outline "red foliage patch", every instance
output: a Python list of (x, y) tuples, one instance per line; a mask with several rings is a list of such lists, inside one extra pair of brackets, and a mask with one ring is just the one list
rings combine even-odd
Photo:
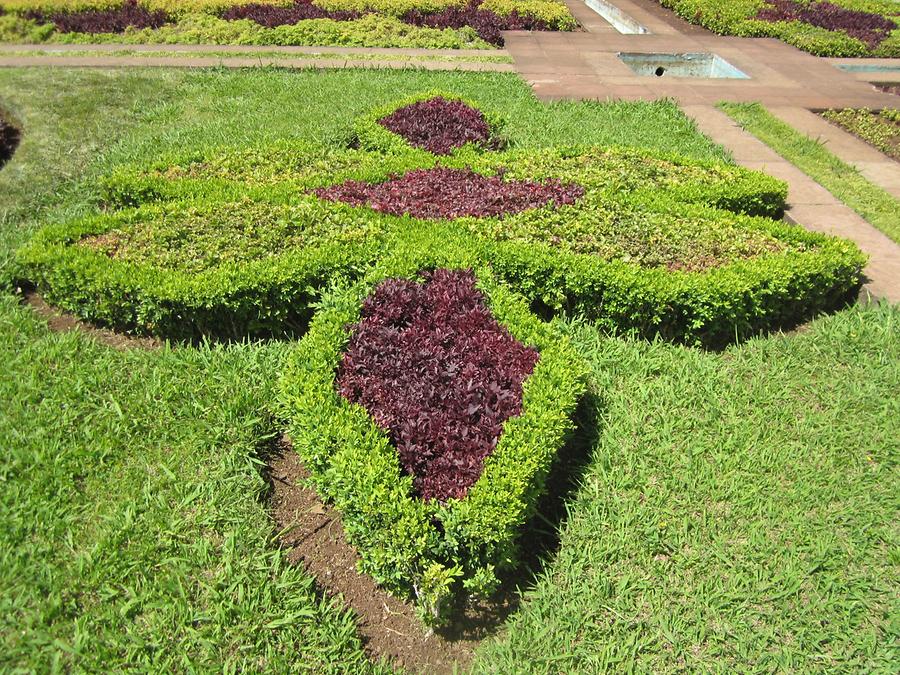
[(415, 492), (425, 500), (463, 498), (482, 473), (484, 460), (495, 450), (505, 420), (521, 413), (523, 383), (539, 359), (537, 351), (520, 343), (492, 317), (470, 271), (436, 270), (422, 284), (402, 279), (384, 280), (362, 306), (362, 320), (352, 327), (352, 336), (339, 368), (336, 386), (343, 398), (363, 406), (389, 435), (398, 452), (402, 468), (413, 477)]
[(415, 103), (399, 109), (377, 121), (380, 125), (404, 138), (413, 146), (427, 150), (435, 154), (449, 154), (452, 149), (471, 143), (486, 147), (491, 143), (491, 130), (482, 112), (467, 105), (461, 101), (451, 100), (438, 96), (428, 100)]
[(249, 19), (265, 27), (272, 28), (283, 25), (293, 25), (302, 20), (326, 18), (341, 21), (346, 21), (360, 18), (361, 13), (352, 11), (331, 11), (325, 10), (315, 5), (309, 0), (295, 0), (293, 6), (282, 7), (253, 3), (228, 8), (222, 15), (223, 19), (230, 20)]
[(832, 31), (842, 31), (874, 48), (884, 41), (897, 26), (895, 22), (881, 15), (857, 10), (851, 10), (826, 1), (799, 4), (793, 0), (768, 0), (769, 6), (760, 10), (756, 18), (769, 22), (784, 21), (797, 21)]
[(544, 183), (519, 180), (504, 181), (502, 175), (484, 176), (469, 169), (439, 168), (413, 170), (400, 177), (394, 177), (383, 183), (370, 183), (352, 180), (326, 188), (315, 189), (314, 194), (323, 199), (342, 202), (356, 206), (368, 206), (378, 211), (395, 215), (407, 215), (423, 219), (450, 219), (466, 216), (485, 217), (516, 213), (553, 203), (557, 205), (572, 204), (584, 194), (584, 189), (576, 184), (563, 184), (555, 179)]
[(479, 37), (491, 44), (500, 47), (504, 46), (504, 40), (501, 34), (502, 30), (526, 30), (539, 31), (552, 30), (551, 26), (536, 18), (521, 15), (515, 10), (505, 17), (498, 15), (492, 11), (481, 9), (482, 0), (470, 0), (464, 7), (449, 7), (437, 12), (424, 12), (420, 10), (410, 10), (401, 17), (404, 22), (414, 25), (443, 29), (448, 28), (456, 29), (468, 26), (475, 30)]
[(122, 33), (129, 27), (138, 29), (149, 28), (157, 28), (165, 24), (168, 18), (164, 11), (149, 11), (139, 5), (137, 0), (126, 0), (122, 6), (106, 10), (89, 10), (70, 12), (57, 12), (48, 14), (38, 11), (27, 12), (24, 17), (42, 22), (52, 22), (59, 32), (93, 33)]

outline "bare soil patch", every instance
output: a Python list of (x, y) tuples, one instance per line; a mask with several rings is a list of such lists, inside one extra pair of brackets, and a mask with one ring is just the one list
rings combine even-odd
[(164, 343), (156, 338), (132, 336), (97, 326), (50, 306), (34, 289), (25, 288), (20, 290), (23, 303), (29, 306), (43, 319), (47, 322), (50, 329), (55, 332), (62, 332), (79, 331), (110, 347), (121, 350), (128, 349), (159, 349)]
[(356, 613), (358, 629), (368, 655), (374, 660), (385, 659), (394, 666), (413, 672), (436, 674), (465, 672), (471, 664), (474, 650), (482, 640), (498, 632), (511, 614), (518, 608), (522, 592), (529, 587), (558, 548), (560, 527), (566, 512), (565, 503), (579, 482), (596, 436), (598, 401), (589, 396), (578, 409), (578, 428), (570, 441), (561, 452), (556, 467), (548, 480), (548, 491), (538, 510), (538, 515), (525, 527), (521, 569), (506, 579), (496, 596), (487, 601), (469, 601), (457, 607), (451, 625), (434, 632), (429, 632), (418, 618), (413, 607), (378, 587), (372, 579), (357, 571), (358, 553), (346, 540), (339, 513), (322, 501), (308, 483), (309, 474), (287, 438), (282, 436), (268, 449), (267, 474), (271, 487), (271, 507), (277, 532), (291, 562), (304, 566), (327, 595), (339, 598)]

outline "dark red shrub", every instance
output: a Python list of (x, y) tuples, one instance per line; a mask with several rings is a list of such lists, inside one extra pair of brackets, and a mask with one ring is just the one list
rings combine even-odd
[(460, 101), (448, 100), (442, 97), (435, 97), (428, 100), (415, 103), (399, 109), (378, 121), (382, 126), (406, 139), (413, 146), (425, 149), (436, 154), (449, 154), (451, 150), (471, 142), (487, 148), (491, 145), (491, 131), (484, 114)]
[(828, 30), (841, 31), (865, 43), (871, 48), (877, 47), (897, 26), (895, 22), (881, 15), (842, 7), (826, 1), (804, 4), (789, 0), (768, 0), (769, 6), (759, 10), (757, 18), (768, 22), (783, 21), (798, 21)]
[(26, 13), (25, 17), (42, 22), (52, 22), (59, 32), (93, 33), (122, 33), (129, 27), (138, 29), (149, 28), (157, 28), (165, 24), (168, 18), (164, 11), (149, 11), (138, 4), (137, 0), (126, 0), (122, 6), (106, 10), (89, 10), (70, 12), (58, 12), (47, 14), (36, 11)]
[(293, 6), (283, 7), (253, 3), (228, 8), (222, 15), (223, 19), (230, 20), (249, 19), (265, 27), (272, 28), (283, 25), (293, 25), (303, 20), (327, 18), (339, 21), (353, 20), (360, 17), (362, 13), (350, 11), (329, 11), (312, 4), (311, 0), (296, 0)]
[(522, 412), (522, 384), (540, 358), (537, 351), (520, 343), (492, 317), (470, 271), (438, 270), (427, 276), (424, 284), (398, 278), (382, 282), (363, 305), (361, 321), (352, 326), (352, 335), (339, 367), (336, 386), (340, 394), (349, 401), (361, 404), (387, 433), (398, 452), (401, 466), (413, 479), (415, 492), (425, 500), (463, 498), (482, 473), (484, 459), (495, 450), (505, 420)]
[(499, 47), (505, 45), (500, 31), (507, 30), (553, 30), (544, 22), (536, 18), (520, 15), (516, 10), (504, 18), (491, 11), (479, 8), (483, 0), (470, 0), (464, 7), (449, 7), (437, 12), (423, 12), (419, 10), (410, 10), (401, 17), (404, 22), (414, 25), (443, 29), (448, 28), (456, 29), (469, 26), (485, 41)]
[(20, 134), (17, 128), (7, 123), (0, 117), (0, 168), (13, 156), (20, 139)]
[(319, 188), (313, 192), (322, 199), (347, 203), (356, 206), (368, 206), (378, 211), (395, 215), (409, 215), (422, 219), (456, 218), (464, 216), (498, 216), (541, 207), (551, 203), (558, 205), (572, 204), (584, 194), (584, 188), (575, 184), (564, 184), (555, 180), (543, 183), (518, 180), (505, 181), (502, 176), (484, 176), (467, 169), (440, 168), (414, 170), (400, 177), (394, 177), (383, 183), (369, 183), (351, 180), (326, 188)]

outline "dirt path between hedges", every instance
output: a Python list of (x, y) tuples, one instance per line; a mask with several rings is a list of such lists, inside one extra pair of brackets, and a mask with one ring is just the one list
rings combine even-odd
[(93, 338), (104, 345), (120, 350), (129, 349), (138, 349), (153, 350), (160, 349), (165, 343), (157, 338), (133, 336), (97, 326), (51, 306), (34, 290), (22, 289), (21, 298), (24, 304), (31, 308), (41, 318), (46, 321), (50, 330), (54, 332), (79, 332)]
[(439, 675), (466, 670), (471, 662), (474, 649), (482, 640), (496, 630), (516, 606), (516, 599), (511, 593), (490, 605), (471, 607), (448, 629), (440, 633), (428, 632), (416, 615), (413, 607), (379, 588), (371, 578), (357, 571), (358, 553), (346, 540), (340, 516), (333, 508), (322, 503), (315, 491), (304, 484), (310, 475), (287, 440), (281, 438), (269, 463), (269, 475), (273, 489), (272, 512), (281, 543), (288, 551), (288, 559), (310, 573), (327, 595), (339, 598), (356, 613), (357, 625), (367, 653), (373, 660), (385, 659), (394, 666), (412, 671)]

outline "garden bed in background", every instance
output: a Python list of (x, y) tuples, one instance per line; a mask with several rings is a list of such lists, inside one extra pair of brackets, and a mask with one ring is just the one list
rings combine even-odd
[(900, 6), (892, 0), (657, 0), (664, 6), (674, 11), (686, 21), (701, 25), (718, 34), (748, 37), (775, 37), (812, 54), (831, 57), (900, 57)]
[(164, 0), (80, 0), (76, 4), (53, 0), (0, 0), (0, 42), (23, 43), (61, 42), (67, 43), (292, 45), (321, 45), (375, 47), (466, 49), (492, 48), (503, 46), (502, 30), (574, 30), (578, 24), (560, 0), (267, 0), (250, 3), (243, 0), (219, 0), (178, 4)]
[(874, 111), (866, 109), (825, 110), (821, 115), (831, 122), (838, 125), (895, 160), (900, 160), (900, 109), (884, 109), (880, 111)]

